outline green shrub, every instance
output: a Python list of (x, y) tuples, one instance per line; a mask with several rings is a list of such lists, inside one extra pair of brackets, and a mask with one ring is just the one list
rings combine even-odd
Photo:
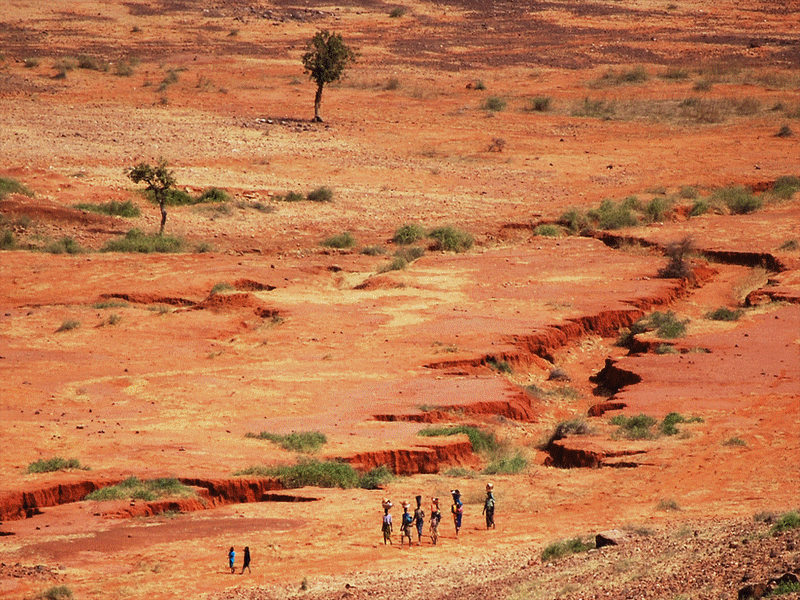
[(308, 193), (306, 197), (308, 201), (319, 202), (332, 202), (333, 198), (333, 189), (323, 186), (315, 189)]
[(377, 245), (372, 246), (367, 246), (362, 248), (360, 252), (365, 255), (372, 256), (381, 256), (387, 254), (388, 252), (384, 247)]
[(699, 199), (694, 202), (688, 214), (689, 217), (694, 217), (699, 216), (708, 212), (710, 208), (708, 201), (704, 199)]
[[(174, 188), (168, 188), (164, 193), (164, 202), (165, 206), (175, 206), (192, 205), (197, 203), (196, 199), (187, 192), (186, 191)], [(147, 200), (152, 204), (157, 205), (159, 204), (152, 190), (143, 190), (142, 193)]]
[(301, 193), (294, 191), (288, 191), (285, 195), (276, 197), (277, 200), (288, 202), (297, 202), (301, 201), (305, 198)]
[(77, 67), (81, 69), (100, 71), (107, 71), (109, 68), (109, 63), (100, 59), (86, 55), (79, 55), (77, 62)]
[(126, 301), (111, 299), (113, 300), (106, 300), (93, 304), (92, 307), (96, 309), (122, 308), (130, 306)]
[(783, 138), (787, 138), (792, 136), (794, 132), (788, 124), (783, 124), (776, 133), (774, 137)]
[(9, 178), (0, 177), (0, 199), (3, 199), (7, 195), (11, 193), (24, 195), (29, 197), (33, 197), (34, 193), (24, 185), (13, 179)]
[(115, 66), (113, 73), (114, 75), (122, 77), (129, 77), (133, 75), (136, 61), (130, 60), (120, 60)]
[(680, 511), (681, 509), (677, 502), (673, 499), (663, 499), (659, 501), (656, 507), (656, 510), (663, 511)]
[(640, 83), (646, 81), (649, 77), (644, 67), (642, 66), (637, 66), (627, 70), (618, 71), (614, 69), (610, 69), (604, 73), (600, 80), (601, 83), (613, 85), (618, 85), (632, 83)]
[(57, 456), (49, 459), (41, 459), (29, 464), (27, 468), (27, 473), (43, 473), (71, 469), (78, 469), (89, 470), (85, 467), (81, 466), (80, 461), (74, 458), (66, 459)]
[(102, 249), (103, 252), (128, 252), (151, 253), (155, 252), (162, 253), (172, 253), (181, 251), (184, 246), (183, 241), (178, 238), (154, 234), (155, 235), (147, 234), (138, 229), (132, 229), (127, 233), (125, 237), (109, 241)]
[(783, 595), (800, 593), (800, 582), (795, 582), (784, 581), (780, 582), (769, 592), (768, 597), (778, 596)]
[(246, 437), (267, 440), (276, 444), (289, 451), (309, 453), (318, 451), (327, 441), (326, 436), (322, 433), (317, 431), (295, 432), (286, 435), (270, 433), (262, 430), (258, 435), (247, 432)]
[(322, 246), (331, 248), (344, 249), (351, 248), (356, 245), (356, 238), (349, 232), (343, 232), (343, 233), (326, 238), (321, 243)]
[(61, 332), (73, 330), (80, 327), (80, 322), (76, 320), (70, 319), (65, 319), (56, 331), (57, 332)]
[(560, 237), (561, 229), (557, 225), (547, 224), (541, 224), (536, 227), (533, 232), (535, 235), (545, 237)]
[(656, 355), (661, 355), (676, 354), (679, 352), (673, 345), (664, 343), (660, 343), (662, 344), (657, 345), (654, 351)]
[(587, 215), (575, 207), (569, 209), (560, 216), (558, 222), (562, 226), (566, 227), (571, 234), (579, 234), (586, 231), (591, 228), (591, 224)]
[(615, 108), (614, 104), (601, 99), (596, 100), (585, 97), (582, 102), (574, 107), (572, 111), (572, 116), (581, 117), (600, 118), (606, 120), (610, 119), (615, 114)]
[(332, 488), (337, 487), (345, 489), (358, 487), (360, 480), (358, 472), (350, 465), (344, 462), (330, 461), (303, 460), (293, 465), (285, 465), (270, 467), (252, 467), (236, 473), (234, 475), (253, 475), (263, 477), (274, 477), (279, 479), (284, 487), (288, 489), (294, 489), (309, 486), (314, 486), (326, 488)]
[(394, 254), (395, 257), (402, 259), (409, 263), (410, 263), (420, 258), (425, 254), (425, 250), (423, 248), (416, 246), (411, 247), (405, 247), (397, 250)]
[(381, 488), (384, 485), (392, 481), (393, 477), (392, 473), (386, 465), (381, 465), (360, 476), (359, 481), (359, 488), (372, 490)]
[(527, 460), (519, 449), (512, 453), (503, 453), (493, 457), (491, 461), (483, 471), (483, 473), (488, 475), (503, 474), (518, 474), (522, 472), (527, 468), (528, 464)]
[(4, 228), (0, 233), (0, 250), (14, 250), (17, 246), (17, 242), (16, 237), (14, 233), (11, 229)]
[(112, 200), (106, 203), (94, 204), (96, 203), (80, 203), (75, 205), (76, 209), (94, 213), (130, 218), (139, 217), (141, 213), (140, 209), (129, 200), (122, 202)]
[(584, 552), (596, 547), (592, 541), (584, 542), (581, 538), (577, 537), (573, 539), (550, 543), (542, 552), (541, 557), (542, 562), (549, 562), (573, 554)]
[(684, 80), (689, 78), (689, 72), (687, 68), (681, 67), (669, 67), (665, 72), (661, 74), (661, 77), (665, 79), (676, 80)]
[(723, 445), (729, 447), (744, 447), (747, 445), (746, 441), (741, 438), (737, 437), (731, 437), (723, 442)]
[(40, 59), (36, 57), (28, 57), (23, 60), (23, 64), (25, 68), (34, 68), (38, 67), (40, 63)]
[(417, 224), (404, 224), (396, 230), (392, 240), (395, 243), (401, 245), (408, 245), (417, 242), (425, 237), (425, 231), (423, 227)]
[(389, 16), (391, 18), (398, 18), (402, 17), (406, 14), (407, 10), (406, 7), (397, 6), (399, 7), (395, 7), (390, 11)]
[(640, 440), (653, 438), (653, 434), (651, 430), (652, 426), (656, 424), (657, 420), (650, 416), (641, 414), (633, 417), (626, 417), (623, 415), (617, 415), (610, 420), (611, 424), (619, 428), (618, 433), (628, 439)]
[(681, 186), (678, 192), (679, 196), (684, 199), (695, 199), (698, 195), (698, 191), (695, 187), (691, 186)]
[(654, 198), (644, 207), (644, 214), (646, 222), (663, 222), (672, 208), (672, 201), (667, 198)]
[(225, 190), (215, 187), (211, 187), (204, 190), (196, 199), (196, 203), (218, 203), (230, 201), (231, 197)]
[(438, 250), (457, 252), (463, 252), (469, 249), (473, 246), (474, 240), (472, 236), (468, 233), (451, 226), (436, 228), (429, 232), (428, 236), (434, 240), (433, 249)]
[(472, 479), (476, 478), (476, 473), (469, 469), (461, 467), (453, 467), (446, 470), (442, 473), (444, 476), (453, 478)]
[[(785, 240), (779, 247), (778, 250), (785, 251), (796, 251), (800, 246), (800, 242), (794, 238)], [(0, 244), (0, 248), (2, 248), (2, 244)]]
[(45, 246), (44, 251), (53, 254), (79, 254), (85, 251), (74, 239), (68, 236), (66, 236)]
[(661, 424), (660, 428), (663, 435), (671, 436), (676, 435), (679, 431), (677, 427), (677, 424), (685, 422), (684, 417), (678, 413), (672, 412), (666, 415)]
[(737, 321), (743, 313), (741, 309), (733, 310), (726, 307), (721, 307), (709, 312), (705, 315), (707, 319), (718, 321)]
[(772, 527), (770, 531), (772, 535), (776, 535), (779, 533), (793, 529), (800, 528), (800, 514), (796, 511), (790, 511), (780, 516)]
[(550, 97), (538, 96), (531, 99), (528, 110), (535, 112), (546, 112), (550, 110), (551, 104), (552, 101)]
[(210, 291), (210, 295), (215, 295), (221, 293), (234, 291), (236, 288), (231, 284), (227, 282), (223, 281), (215, 284)]
[(485, 83), (481, 80), (476, 80), (473, 86), (474, 90), (485, 90), (486, 88)]
[(462, 425), (456, 426), (428, 427), (419, 431), (418, 435), (429, 437), (437, 437), (461, 434), (467, 435), (470, 441), (473, 451), (477, 453), (490, 453), (496, 451), (499, 447), (496, 437), (493, 433), (483, 431), (477, 427)]
[(774, 195), (782, 199), (790, 199), (800, 188), (800, 177), (792, 176), (782, 176), (777, 178), (771, 190)]
[(191, 488), (182, 484), (175, 478), (160, 478), (149, 480), (141, 480), (133, 476), (116, 485), (101, 488), (87, 495), (85, 500), (101, 501), (127, 499), (138, 499), (150, 501), (160, 498), (179, 497), (192, 497), (196, 494)]
[(666, 339), (673, 339), (684, 335), (688, 321), (680, 321), (671, 310), (665, 313), (657, 312), (652, 313), (649, 318), (649, 323), (656, 331), (658, 337)]
[(405, 269), (408, 264), (408, 261), (401, 257), (394, 257), (389, 263), (381, 266), (378, 270), (379, 273), (384, 273), (388, 272), (401, 270)]
[(512, 365), (508, 362), (504, 360), (500, 360), (495, 357), (488, 357), (486, 360), (488, 366), (494, 370), (506, 374), (513, 374), (513, 369)]
[(761, 199), (755, 196), (743, 186), (733, 186), (735, 187), (725, 188), (715, 191), (712, 195), (712, 200), (720, 201), (724, 203), (732, 214), (747, 214), (759, 209), (763, 203)]
[(482, 104), (482, 109), (494, 112), (498, 112), (504, 110), (506, 106), (506, 100), (500, 97), (494, 96), (487, 97)]
[(33, 597), (33, 600), (71, 600), (73, 597), (73, 593), (69, 587), (65, 585), (60, 585), (49, 588)]
[(638, 225), (638, 220), (632, 211), (638, 205), (638, 201), (635, 197), (631, 197), (617, 204), (609, 199), (603, 200), (599, 208), (588, 211), (587, 216), (598, 228), (606, 230), (611, 230), (634, 226)]

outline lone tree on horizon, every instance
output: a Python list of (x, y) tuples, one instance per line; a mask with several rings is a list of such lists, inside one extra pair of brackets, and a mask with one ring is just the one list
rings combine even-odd
[(167, 217), (166, 206), (169, 195), (169, 190), (175, 185), (176, 181), (173, 172), (167, 169), (168, 163), (162, 157), (154, 168), (148, 163), (142, 162), (132, 168), (127, 172), (127, 176), (135, 183), (146, 182), (147, 186), (146, 190), (152, 191), (155, 200), (159, 206), (161, 214), (161, 219), (159, 235), (163, 235), (164, 230)]
[(352, 63), (356, 61), (356, 54), (350, 47), (345, 44), (341, 35), (336, 33), (332, 33), (327, 30), (319, 30), (308, 43), (308, 50), (302, 57), (304, 71), (317, 85), (314, 105), (315, 115), (313, 121), (322, 122), (319, 112), (324, 84), (335, 82), (341, 79), (346, 68)]

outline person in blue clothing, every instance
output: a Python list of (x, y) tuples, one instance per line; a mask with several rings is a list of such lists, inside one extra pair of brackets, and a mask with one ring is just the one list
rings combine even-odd
[(231, 573), (235, 573), (235, 554), (236, 554), (233, 546), (229, 548), (228, 557), (229, 566)]
[(406, 538), (408, 539), (409, 548), (412, 544), (412, 527), (414, 519), (412, 515), (409, 512), (410, 505), (406, 500), (402, 504), (404, 511), (402, 516), (401, 531), (401, 549)]

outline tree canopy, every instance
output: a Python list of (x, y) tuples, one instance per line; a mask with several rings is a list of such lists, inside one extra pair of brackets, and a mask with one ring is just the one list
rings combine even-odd
[(157, 202), (158, 202), (161, 213), (160, 235), (162, 235), (164, 230), (167, 214), (165, 206), (168, 197), (169, 189), (176, 184), (176, 180), (172, 171), (168, 170), (168, 164), (165, 159), (161, 158), (155, 168), (148, 163), (142, 162), (131, 168), (127, 173), (128, 177), (135, 183), (143, 182), (147, 184), (147, 190), (151, 190)]
[(322, 121), (319, 112), (323, 88), (325, 84), (336, 82), (342, 78), (347, 67), (352, 63), (356, 61), (357, 55), (343, 40), (341, 34), (331, 32), (327, 30), (322, 30), (317, 32), (308, 44), (308, 50), (302, 57), (304, 71), (317, 85), (315, 100), (315, 121)]

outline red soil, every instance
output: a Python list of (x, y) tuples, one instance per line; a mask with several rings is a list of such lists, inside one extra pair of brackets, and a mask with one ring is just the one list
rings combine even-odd
[[(166, 233), (214, 250), (166, 255), (95, 253), (56, 255), (19, 249), (0, 253), (0, 439), (0, 596), (23, 599), (62, 583), (78, 597), (176, 598), (288, 598), (307, 577), (315, 598), (341, 598), (345, 580), (374, 581), (376, 597), (421, 598), (426, 590), (379, 587), (419, 562), (432, 570), (436, 598), (484, 597), (482, 559), (521, 586), (548, 542), (627, 525), (656, 528), (673, 544), (699, 544), (669, 537), (685, 524), (730, 548), (743, 517), (797, 507), (800, 407), (800, 200), (798, 194), (748, 215), (710, 214), (687, 218), (693, 200), (679, 197), (686, 185), (704, 196), (721, 186), (744, 185), (769, 198), (772, 181), (797, 172), (800, 136), (775, 137), (784, 123), (796, 130), (798, 39), (785, 4), (686, 1), (669, 8), (653, 2), (581, 3), (409, 3), (404, 18), (389, 18), (387, 5), (362, 2), (337, 6), (159, 1), (11, 4), (0, 9), (1, 176), (16, 179), (36, 193), (0, 198), (2, 225), (22, 244), (40, 248), (67, 235), (91, 251), (131, 229), (157, 230), (159, 211), (136, 194), (124, 171), (138, 162), (168, 158), (183, 189), (226, 188), (234, 197), (227, 207), (170, 207)], [(402, 476), (380, 490), (282, 489), (279, 482), (231, 476), (238, 468), (295, 461), (295, 455), (245, 433), (320, 430), (329, 439), (316, 458), (343, 460), (364, 471), (383, 464)], [(458, 539), (445, 519), (440, 546), (414, 547), (415, 557), (380, 543), (380, 499), (443, 498), (455, 487), (465, 492), (465, 526)], [(554, 222), (568, 206), (591, 207), (630, 196), (677, 199), (671, 219), (592, 238), (535, 236), (535, 225)], [(379, 245), (391, 252), (393, 231), (404, 223), (457, 226), (475, 235), (475, 248), (461, 255), (430, 251), (403, 270), (382, 272), (389, 258), (320, 247), (321, 239), (350, 230), (361, 247)], [(325, 88), (322, 124), (308, 121), (313, 90), (299, 67), (305, 43), (319, 27), (338, 30), (362, 52), (346, 83)], [(472, 454), (466, 437), (429, 438), (416, 435), (428, 423), (478, 424), (530, 461), (521, 475), (484, 475), (488, 457)], [(176, 476), (197, 490), (197, 498), (95, 503), (81, 499), (100, 484), (130, 477)], [(680, 434), (641, 441), (620, 440), (608, 417), (646, 413), (660, 419), (672, 411), (703, 420), (679, 424)], [(675, 341), (641, 334), (633, 352), (613, 345), (619, 331), (655, 309), (689, 320), (687, 335)], [(659, 249), (688, 235), (704, 257), (693, 259), (695, 283), (656, 277), (666, 261)], [(729, 577), (771, 571), (797, 559), (787, 540), (757, 547), (777, 555), (727, 561)], [(77, 211), (75, 203), (132, 199), (143, 216), (126, 220)], [(606, 563), (595, 579), (608, 582), (613, 597), (646, 597), (637, 585), (662, 572), (618, 579)], [(591, 435), (566, 437), (548, 454), (539, 448), (561, 420), (586, 417)], [(29, 475), (28, 463), (56, 456), (78, 459), (92, 470)], [(234, 578), (225, 571), (229, 546), (253, 548), (253, 574)], [(336, 191), (333, 203), (278, 202), (275, 196), (325, 185)], [(56, 62), (82, 54), (113, 62), (109, 71), (74, 68), (61, 79)], [(485, 531), (480, 513), (485, 483), (492, 479), (498, 500), (497, 530)], [(696, 592), (694, 576), (713, 569), (695, 554), (669, 597)], [(586, 99), (604, 101), (616, 111), (607, 119), (576, 115)], [(704, 315), (719, 306), (747, 308), (736, 322), (710, 321)], [(614, 74), (641, 64), (651, 77), (635, 84), (614, 82)], [(581, 594), (548, 580), (540, 596), (574, 598)], [(703, 583), (711, 598), (727, 595), (734, 584), (713, 578)], [(526, 110), (536, 96), (552, 98), (549, 112)], [(503, 112), (480, 108), (493, 95), (507, 100)], [(710, 123), (685, 112), (697, 104), (714, 113)], [(132, 58), (132, 76), (113, 75), (118, 65)], [(671, 68), (686, 69), (686, 79), (661, 76)], [(683, 510), (666, 513), (657, 507), (670, 499)], [(501, 153), (487, 151), (495, 138), (506, 140)], [(570, 381), (548, 379), (557, 367)], [(595, 397), (598, 382), (614, 395)], [(211, 293), (223, 281), (235, 290)], [(677, 353), (656, 354), (668, 343)]]

